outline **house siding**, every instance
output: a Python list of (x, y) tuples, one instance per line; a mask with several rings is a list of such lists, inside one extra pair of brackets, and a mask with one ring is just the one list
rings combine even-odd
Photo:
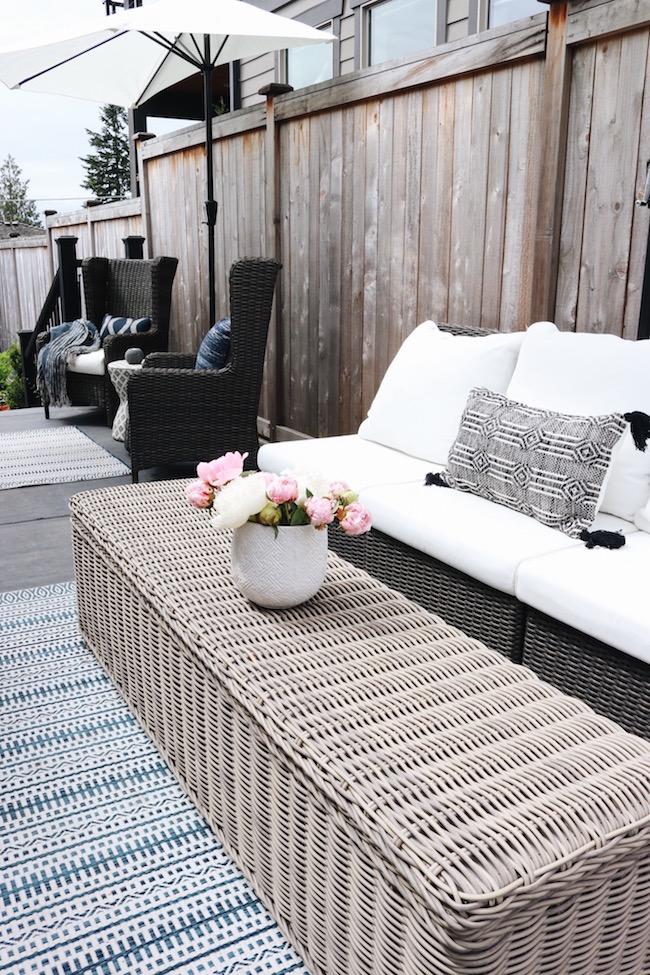
[[(313, 26), (319, 26), (330, 18), (334, 8), (336, 20), (334, 30), (339, 35), (338, 62), (334, 67), (334, 77), (347, 75), (362, 68), (362, 23), (363, 6), (360, 0), (343, 0), (338, 16), (336, 3), (328, 2), (315, 3), (311, 0), (293, 0), (289, 3), (278, 4), (263, 0), (257, 0), (257, 4), (284, 16), (299, 19)], [(281, 67), (281, 54), (276, 54), (241, 62), (240, 73), (241, 107), (251, 107), (264, 99), (258, 94), (261, 87), (283, 79)], [(440, 44), (465, 38), (470, 32), (472, 8), (475, 22), (478, 0), (446, 0), (446, 5), (439, 12), (438, 36)]]

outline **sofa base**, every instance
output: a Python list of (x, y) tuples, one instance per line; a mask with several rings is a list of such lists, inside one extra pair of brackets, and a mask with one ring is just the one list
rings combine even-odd
[(329, 545), (343, 558), (364, 569), (380, 580), (441, 617), (447, 622), (498, 651), (516, 663), (521, 663), (525, 621), (525, 608), (515, 597), (500, 592), (454, 568), (375, 529), (360, 537), (348, 538), (337, 529), (330, 532)]
[(527, 608), (522, 662), (540, 677), (566, 693), (579, 698), (629, 731), (650, 739), (650, 700), (648, 693), (650, 665), (621, 652), (534, 609)]

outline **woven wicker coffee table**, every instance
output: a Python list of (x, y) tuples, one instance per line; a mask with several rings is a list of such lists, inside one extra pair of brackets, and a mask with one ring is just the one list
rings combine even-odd
[(247, 603), (229, 582), (229, 533), (210, 530), (206, 516), (186, 504), (182, 480), (119, 487), (75, 495), (71, 503), (80, 621), (85, 638), (199, 808), (315, 975), (647, 975), (650, 971), (650, 742), (629, 735), (588, 709), (332, 554), (325, 586), (312, 601), (294, 610), (261, 610)]

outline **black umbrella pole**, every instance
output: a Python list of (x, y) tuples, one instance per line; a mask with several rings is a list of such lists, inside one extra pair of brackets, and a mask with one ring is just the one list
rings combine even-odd
[(215, 242), (214, 238), (218, 204), (214, 199), (213, 152), (212, 133), (212, 77), (213, 71), (211, 60), (209, 35), (204, 36), (204, 49), (205, 59), (202, 71), (203, 81), (207, 179), (206, 183), (207, 197), (205, 204), (208, 230), (208, 270), (209, 292), (209, 328), (216, 320), (215, 275)]
[(208, 230), (208, 263), (209, 285), (209, 327), (215, 323), (216, 317), (215, 274), (215, 241), (214, 237), (218, 204), (214, 199), (209, 199), (205, 202)]

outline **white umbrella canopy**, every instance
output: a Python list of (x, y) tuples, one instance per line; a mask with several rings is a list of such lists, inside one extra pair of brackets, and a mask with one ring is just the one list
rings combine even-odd
[(336, 40), (332, 35), (279, 15), (273, 14), (240, 0), (151, 0), (144, 6), (107, 16), (83, 19), (76, 30), (62, 34), (34, 35), (32, 47), (0, 52), (0, 79), (7, 87), (61, 95), (127, 107), (137, 107), (171, 86), (199, 72), (203, 74), (206, 135), (207, 179), (206, 211), (209, 228), (209, 273), (210, 321), (214, 321), (214, 225), (216, 218), (216, 203), (213, 199), (212, 139), (212, 114), (211, 110), (212, 72), (215, 66), (281, 49)]

